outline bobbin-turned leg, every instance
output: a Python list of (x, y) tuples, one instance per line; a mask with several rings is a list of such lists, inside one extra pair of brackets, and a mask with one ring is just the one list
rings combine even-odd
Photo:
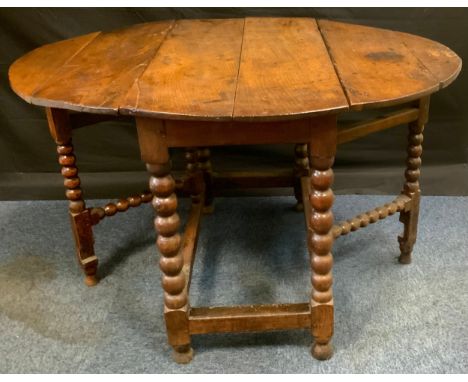
[(142, 159), (146, 163), (147, 169), (151, 175), (149, 183), (153, 196), (152, 204), (156, 213), (154, 223), (157, 234), (157, 244), (160, 254), (160, 268), (162, 272), (162, 284), (164, 291), (164, 313), (169, 344), (173, 347), (173, 359), (179, 363), (189, 363), (194, 355), (191, 347), (188, 320), (189, 305), (186, 284), (186, 277), (183, 271), (184, 261), (183, 256), (180, 250), (181, 244), (181, 237), (179, 233), (180, 219), (177, 213), (177, 198), (175, 192), (175, 181), (170, 173), (171, 167), (168, 149), (166, 144), (164, 127), (161, 121), (142, 118), (137, 120), (138, 135)]
[(417, 236), (417, 229), (419, 212), (420, 194), (419, 182), (421, 162), (423, 135), (424, 126), (428, 119), (429, 97), (419, 100), (419, 108), (420, 112), (418, 120), (414, 121), (409, 124), (407, 155), (405, 176), (406, 180), (402, 193), (403, 193), (411, 198), (410, 209), (400, 213), (400, 220), (404, 225), (403, 235), (398, 237), (400, 251), (399, 262), (403, 264), (407, 264), (411, 263), (411, 255)]
[(199, 168), (202, 170), (205, 183), (205, 206), (203, 210), (204, 213), (209, 214), (214, 211), (214, 205), (213, 186), (213, 182), (212, 167), (210, 159), (210, 151), (208, 147), (198, 149), (198, 156)]
[(183, 265), (183, 257), (180, 251), (181, 237), (179, 233), (180, 219), (176, 211), (177, 207), (177, 198), (175, 192), (175, 182), (170, 172), (170, 162), (160, 163), (147, 163), (147, 169), (151, 173), (150, 188), (154, 196), (152, 203), (157, 215), (154, 223), (158, 235), (157, 244), (160, 254), (160, 267), (163, 274), (162, 279), (162, 284), (164, 291), (164, 301), (165, 307), (164, 312), (169, 340), (174, 350), (173, 356), (177, 363), (187, 363), (192, 359), (193, 351), (190, 346), (190, 337), (188, 333), (188, 298), (185, 288), (185, 275), (182, 271)]
[(311, 169), (309, 198), (311, 207), (310, 225), (308, 235), (308, 245), (311, 258), (312, 278), (311, 314), (312, 334), (314, 338), (311, 353), (316, 359), (323, 360), (329, 359), (332, 355), (332, 347), (330, 342), (333, 334), (334, 314), (332, 287), (332, 272), (333, 258), (331, 252), (334, 238), (332, 233), (333, 219), (332, 207), (334, 199), (334, 195), (331, 188), (333, 181), (333, 172), (332, 167), (336, 150), (337, 136), (336, 117), (332, 116), (313, 121), (309, 160)]
[(298, 211), (303, 211), (304, 207), (302, 198), (301, 177), (305, 176), (309, 173), (309, 169), (308, 150), (307, 143), (295, 144), (295, 154), (294, 177), (294, 194), (297, 202), (294, 208)]
[(98, 260), (94, 253), (94, 241), (92, 229), (92, 222), (90, 212), (86, 207), (82, 195), (76, 162), (71, 138), (72, 132), (69, 122), (68, 112), (66, 110), (46, 108), (46, 112), (50, 131), (57, 145), (58, 160), (62, 168), (61, 172), (64, 178), (64, 185), (66, 189), (66, 196), (69, 201), (69, 212), (71, 221), (71, 225), (76, 245), (77, 257), (80, 264), (85, 274), (85, 284), (92, 287), (98, 283), (97, 272)]

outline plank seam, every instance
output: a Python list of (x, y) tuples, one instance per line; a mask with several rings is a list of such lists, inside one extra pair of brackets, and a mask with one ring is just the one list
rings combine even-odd
[(335, 73), (340, 83), (343, 92), (346, 98), (348, 105), (349, 108), (351, 108), (351, 103), (347, 90), (341, 77), (338, 68), (331, 52), (331, 49), (325, 36), (321, 28), (319, 20), (315, 19), (314, 19), (321, 36), (323, 42), (326, 48), (330, 61), (332, 62)]
[[(169, 35), (173, 30), (178, 23), (179, 20), (172, 20), (172, 22), (167, 29), (164, 37), (159, 44), (151, 58), (148, 60), (144, 69), (140, 74), (134, 81), (132, 85), (129, 88), (123, 100), (127, 99), (129, 93), (136, 84), (138, 90), (135, 102), (133, 109), (136, 109), (138, 105), (140, 94), (140, 89), (139, 82), (142, 77), (148, 68), (155, 58), (161, 48), (163, 44), (167, 39)], [(122, 115), (119, 111), (123, 108), (127, 109), (129, 108), (121, 105), (117, 107), (117, 113)], [(124, 115), (129, 113), (124, 113)]]
[(245, 19), (244, 17), (243, 22), (242, 38), (239, 56), (237, 76), (236, 77), (236, 87), (234, 95), (233, 106), (232, 108), (231, 119), (234, 119), (235, 108), (236, 104), (237, 94), (239, 82), (241, 64), (243, 47), (245, 32), (246, 17)]
[(32, 93), (31, 91), (30, 99), (35, 98), (35, 95), (46, 87), (60, 70), (70, 62), (81, 52), (93, 42), (95, 41), (98, 36), (103, 32), (100, 31), (98, 32), (94, 32), (96, 33), (94, 37), (81, 47), (73, 54), (60, 66), (41, 84), (36, 87)]
[(431, 71), (429, 67), (427, 67), (424, 63), (417, 55), (414, 51), (414, 50), (409, 47), (405, 41), (401, 40), (402, 45), (406, 48), (427, 71), (436, 81), (438, 84), (438, 90), (440, 90), (443, 88), (443, 84), (441, 80)]

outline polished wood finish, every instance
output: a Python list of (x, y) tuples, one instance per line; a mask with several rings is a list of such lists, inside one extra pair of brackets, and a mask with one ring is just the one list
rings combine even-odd
[(348, 108), (348, 104), (319, 31), (315, 20), (308, 18), (248, 18), (245, 20), (244, 35), (241, 53), (241, 58), (233, 116), (234, 120), (248, 120), (260, 117), (264, 120), (305, 117), (311, 114), (333, 112)]
[(402, 211), (400, 214), (400, 221), (404, 224), (404, 228), (403, 235), (398, 237), (399, 244), (400, 250), (399, 262), (403, 264), (407, 264), (411, 263), (411, 256), (414, 245), (416, 241), (417, 235), (417, 228), (419, 212), (420, 194), (419, 190), (412, 195), (411, 200), (411, 209), (408, 211)]
[(418, 119), (419, 111), (417, 108), (407, 108), (391, 113), (387, 114), (372, 120), (359, 122), (346, 126), (341, 127), (338, 132), (338, 144), (346, 143), (376, 132), (411, 122)]
[(409, 211), (408, 204), (411, 203), (411, 198), (405, 195), (398, 195), (392, 202), (379, 206), (372, 210), (360, 214), (355, 217), (339, 223), (333, 227), (333, 235), (335, 238), (356, 231), (361, 228), (365, 227), (380, 220), (384, 219), (396, 213), (396, 212)]
[(333, 181), (333, 166), (337, 143), (337, 124), (336, 117), (332, 116), (311, 128), (309, 162), (311, 174), (309, 199), (311, 207), (310, 216), (310, 225), (308, 231), (308, 243), (312, 272), (312, 292), (310, 304), (311, 310), (311, 331), (314, 341), (312, 348), (312, 355), (319, 360), (324, 360), (332, 357), (332, 348), (330, 342), (333, 332), (333, 317), (334, 313), (332, 287), (333, 278), (332, 273), (333, 256), (331, 252), (334, 238), (332, 233), (333, 221), (332, 207), (334, 199), (334, 195), (331, 188)]
[(141, 24), (113, 32), (101, 33), (94, 38), (95, 39), (53, 74), (53, 79), (44, 82), (33, 94), (33, 100), (38, 104), (54, 107), (63, 107), (66, 99), (66, 108), (72, 110), (94, 112), (93, 105), (97, 105), (100, 113), (117, 114), (121, 105), (125, 103), (128, 90), (134, 83), (136, 78), (140, 77), (151, 60), (154, 56), (168, 31), (174, 23), (169, 21), (152, 24)]
[[(383, 205), (355, 216), (356, 217), (340, 222), (332, 227), (333, 238), (337, 238), (348, 233), (356, 231), (361, 228), (367, 227), (368, 225), (391, 216), (397, 212), (405, 213), (411, 211), (413, 202), (412, 198), (403, 194), (398, 196), (392, 201)], [(311, 221), (312, 209), (310, 200), (307, 197), (312, 191), (308, 177), (301, 177), (301, 185), (304, 204), (305, 223), (307, 229), (311, 229)]]
[(232, 115), (232, 106), (235, 98), (236, 80), (239, 69), (239, 54), (242, 42), (242, 36), (244, 20), (240, 19), (221, 20), (179, 20), (146, 70), (129, 93), (129, 106), (122, 107), (122, 111), (148, 116), (169, 118), (174, 117), (188, 119), (203, 119), (204, 117), (218, 119), (230, 119)]
[(186, 363), (192, 359), (193, 351), (190, 345), (190, 337), (188, 329), (188, 313), (189, 307), (188, 302), (187, 277), (183, 269), (184, 265), (184, 254), (180, 251), (182, 239), (179, 232), (180, 224), (180, 219), (177, 213), (177, 197), (175, 193), (175, 181), (170, 173), (171, 167), (165, 136), (165, 129), (157, 120), (137, 119), (137, 128), (142, 158), (146, 163), (148, 171), (151, 175), (149, 183), (150, 189), (154, 195), (152, 203), (156, 213), (154, 224), (157, 234), (157, 246), (161, 255), (159, 264), (162, 272), (162, 284), (164, 291), (164, 310), (168, 339), (174, 350), (174, 358), (177, 362)]
[(109, 203), (102, 207), (94, 207), (90, 208), (90, 212), (93, 226), (94, 225), (98, 224), (103, 218), (113, 216), (119, 212), (123, 212), (127, 211), (130, 207), (137, 207), (144, 203), (149, 203), (152, 199), (152, 193), (148, 191), (145, 191), (139, 194), (127, 197), (127, 198), (118, 200), (116, 203)]
[(166, 128), (167, 134), (166, 138), (170, 147), (181, 147), (192, 146), (194, 147), (207, 146), (240, 145), (251, 144), (267, 144), (296, 143), (301, 141), (304, 136), (308, 136), (310, 129), (310, 124), (308, 118), (303, 120), (293, 121), (265, 122), (218, 122), (178, 121), (168, 120), (163, 123)]
[[(202, 149), (191, 148), (192, 134), (173, 139), (174, 133), (188, 122), (178, 123), (146, 118), (137, 119), (138, 135), (142, 157), (151, 175), (150, 186), (155, 196), (153, 202), (157, 212), (155, 227), (158, 233), (158, 245), (161, 255), (163, 280), (169, 279), (168, 270), (164, 266), (169, 260), (179, 265), (172, 268), (174, 283), (162, 282), (165, 293), (165, 314), (169, 343), (174, 347), (174, 359), (178, 362), (187, 362), (194, 356), (190, 344), (190, 334), (213, 332), (268, 330), (294, 328), (309, 326), (315, 341), (312, 352), (317, 359), (328, 359), (331, 355), (330, 341), (333, 331), (333, 303), (331, 287), (331, 276), (332, 256), (330, 252), (333, 239), (331, 232), (333, 221), (331, 210), (333, 194), (330, 188), (333, 176), (331, 168), (337, 144), (337, 116), (320, 116), (315, 118), (298, 121), (303, 130), (296, 130), (298, 141), (310, 143), (298, 145), (297, 151), (302, 158), (301, 173), (307, 179), (309, 170), (306, 163), (311, 162), (311, 183), (317, 189), (307, 196), (314, 208), (311, 218), (309, 246), (311, 257), (313, 291), (310, 304), (257, 307), (244, 307), (205, 309), (189, 308), (188, 291), (200, 220), (200, 205), (205, 194), (200, 198), (192, 182), (196, 179), (197, 171), (205, 169), (198, 165)], [(175, 182), (170, 175), (168, 146), (186, 146), (187, 176), (192, 203), (197, 207), (193, 208), (182, 240), (177, 230), (180, 224), (175, 205), (161, 213), (158, 209), (164, 198), (175, 198)], [(281, 128), (286, 122), (263, 122), (260, 126), (269, 128), (256, 129), (251, 139), (257, 142), (280, 142), (286, 132)], [(211, 137), (213, 145), (232, 144), (234, 137), (219, 134)], [(203, 129), (207, 124), (192, 122), (193, 129)], [(251, 128), (259, 124), (242, 125), (236, 122), (240, 129)]]
[(310, 321), (311, 317), (309, 304), (305, 303), (297, 304), (281, 304), (226, 307), (211, 307), (191, 308), (189, 319), (190, 334), (199, 334), (229, 332), (245, 332), (271, 330), (280, 330), (304, 328), (310, 328)]
[[(32, 51), (15, 61), (14, 65), (9, 68), (9, 78), (11, 86), (16, 93), (28, 103), (38, 104), (34, 95), (41, 85), (50, 79), (53, 79), (54, 73), (71, 60), (100, 34), (100, 32), (96, 32), (47, 45), (36, 49)], [(52, 106), (49, 104), (41, 106)]]
[(353, 109), (392, 105), (418, 99), (450, 84), (460, 72), (461, 60), (454, 52), (439, 43), (420, 37), (393, 31), (312, 18), (252, 18), (242, 19), (194, 20), (171, 20), (141, 24), (111, 32), (99, 32), (41, 47), (19, 59), (9, 69), (9, 79), (13, 90), (26, 101), (38, 105), (101, 114), (121, 114), (180, 120), (215, 121), (224, 120), (261, 121), (295, 119)]
[(190, 286), (192, 272), (200, 228), (200, 223), (204, 205), (204, 194), (201, 194), (200, 201), (193, 204), (188, 217), (181, 247), (182, 258), (184, 259), (184, 266), (183, 271), (186, 276), (186, 283), (185, 287), (188, 293)]
[(420, 192), (419, 182), (421, 162), (423, 135), (424, 127), (428, 119), (429, 105), (429, 97), (420, 99), (419, 104), (420, 114), (417, 120), (409, 124), (407, 155), (405, 176), (406, 180), (404, 185), (403, 194), (411, 198), (412, 203), (410, 211), (403, 211), (400, 215), (400, 220), (404, 225), (404, 230), (403, 235), (398, 237), (401, 253), (399, 259), (400, 263), (407, 264), (411, 262), (411, 254), (416, 241), (419, 210)]
[[(316, 359), (324, 360), (331, 357), (334, 320), (332, 249), (334, 239), (399, 212), (405, 229), (399, 238), (401, 263), (409, 263), (416, 239), (420, 194), (419, 182), (424, 124), (428, 118), (429, 95), (451, 83), (460, 72), (461, 61), (455, 53), (439, 43), (398, 32), (309, 18), (247, 18), (243, 19), (165, 21), (142, 24), (112, 32), (95, 33), (42, 47), (17, 60), (10, 68), (9, 77), (13, 90), (28, 102), (46, 107), (50, 132), (57, 145), (79, 261), (85, 272), (87, 285), (96, 284), (97, 258), (94, 253), (92, 226), (104, 218), (151, 201), (156, 213), (155, 225), (164, 293), (164, 310), (168, 339), (176, 362), (187, 363), (192, 359), (191, 335), (218, 332), (258, 331), (309, 328), (314, 340), (311, 352)], [(294, 187), (298, 209), (304, 209), (311, 269), (311, 297), (307, 303), (227, 307), (190, 307), (189, 289), (203, 212), (212, 212), (214, 189), (222, 186), (266, 187), (273, 186)], [(333, 214), (333, 164), (337, 145), (401, 124), (409, 124), (405, 183), (402, 193), (391, 202), (335, 225)], [(72, 142), (73, 129), (104, 121), (135, 117), (141, 156), (150, 174), (150, 191), (124, 198), (101, 207), (87, 208), (83, 198)], [(212, 171), (209, 146), (286, 143), (295, 144), (295, 168), (286, 171), (217, 174)], [(375, 119), (338, 127), (337, 116), (346, 110), (402, 105), (398, 110)], [(186, 174), (176, 182), (171, 173), (169, 147), (186, 149)], [(177, 208), (176, 191), (191, 198), (191, 209), (183, 234)]]
[(86, 207), (82, 196), (81, 183), (76, 165), (76, 160), (71, 139), (71, 127), (69, 123), (68, 115), (68, 111), (47, 108), (46, 113), (50, 132), (57, 145), (58, 162), (62, 167), (61, 172), (64, 179), (64, 185), (66, 189), (65, 195), (69, 202), (69, 212), (72, 230), (75, 241), (78, 260), (85, 274), (85, 284), (92, 287), (98, 283), (97, 272), (98, 260), (94, 252), (94, 241), (92, 229), (92, 221), (90, 212)]
[(423, 64), (439, 82), (441, 90), (449, 85), (456, 79), (460, 72), (462, 67), (462, 61), (452, 50), (437, 42), (419, 36), (398, 32), (393, 32), (397, 34), (405, 46), (407, 46), (410, 50)]
[[(455, 54), (448, 56), (446, 50), (438, 57), (434, 54), (430, 56), (415, 55), (421, 50), (407, 47), (401, 34), (393, 31), (357, 25), (347, 24), (326, 20), (318, 20), (319, 26), (340, 79), (349, 101), (350, 108), (354, 110), (360, 110), (367, 107), (389, 106), (411, 100), (415, 100), (439, 90), (445, 84), (443, 80), (447, 75), (444, 70), (442, 77), (437, 77), (440, 73), (430, 71), (426, 66), (426, 61), (435, 61), (427, 65), (448, 68), (448, 72), (455, 77), (460, 65), (461, 61)], [(431, 46), (434, 53), (439, 51), (439, 47), (435, 44)], [(422, 44), (428, 49), (427, 40), (422, 40)], [(417, 45), (417, 36), (412, 44)]]
[[(78, 260), (85, 274), (85, 284), (92, 287), (98, 283), (97, 271), (98, 267), (98, 259), (94, 251), (94, 240), (92, 226), (98, 224), (105, 216), (112, 216), (119, 212), (124, 212), (131, 207), (135, 207), (152, 200), (152, 193), (147, 191), (119, 200), (115, 203), (109, 203), (104, 207), (97, 207), (87, 208), (84, 200), (73, 147), (72, 142), (72, 123), (69, 112), (61, 109), (45, 108), (50, 132), (57, 145), (58, 162), (62, 166), (61, 173), (64, 178), (65, 194), (69, 202), (69, 211), (72, 229), (75, 241)], [(90, 119), (90, 123), (95, 123), (96, 119)]]

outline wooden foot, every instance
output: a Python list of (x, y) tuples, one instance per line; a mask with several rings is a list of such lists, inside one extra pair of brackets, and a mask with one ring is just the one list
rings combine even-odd
[(185, 345), (187, 346), (174, 346), (172, 356), (175, 362), (179, 364), (187, 364), (191, 362), (193, 358), (194, 354), (193, 350), (190, 345)]
[(302, 198), (301, 177), (309, 174), (309, 169), (308, 148), (307, 144), (295, 144), (295, 155), (294, 178), (294, 194), (297, 202), (294, 209), (299, 212), (304, 210), (303, 202)]
[(91, 287), (97, 285), (99, 281), (96, 275), (87, 275), (84, 280), (85, 284), (89, 287)]
[(333, 354), (333, 350), (332, 346), (330, 342), (323, 343), (319, 343), (315, 341), (312, 346), (311, 350), (311, 354), (315, 359), (320, 360), (327, 360), (331, 358)]
[(89, 257), (85, 259), (85, 261), (81, 264), (86, 275), (84, 280), (85, 284), (89, 287), (94, 286), (98, 284), (99, 280), (97, 276), (97, 267), (98, 263), (97, 259), (94, 255), (93, 257)]
[(411, 253), (407, 254), (400, 254), (398, 260), (400, 264), (405, 264), (403, 265), (410, 264), (412, 262)]

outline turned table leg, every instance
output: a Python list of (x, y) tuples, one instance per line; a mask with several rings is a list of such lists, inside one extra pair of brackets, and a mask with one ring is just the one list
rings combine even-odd
[(144, 119), (137, 119), (137, 126), (142, 158), (146, 163), (147, 169), (151, 175), (149, 183), (153, 196), (152, 204), (156, 213), (154, 224), (157, 234), (157, 244), (160, 254), (159, 266), (162, 272), (162, 284), (164, 291), (164, 311), (168, 340), (174, 351), (172, 356), (177, 363), (189, 363), (194, 355), (191, 347), (188, 320), (189, 306), (186, 284), (186, 277), (183, 271), (184, 259), (181, 250), (180, 220), (177, 210), (177, 198), (175, 192), (175, 181), (170, 172), (171, 168), (169, 154), (165, 139), (165, 131), (162, 123), (158, 120)]
[(312, 332), (314, 339), (311, 352), (316, 359), (323, 360), (329, 359), (332, 355), (331, 338), (333, 334), (334, 314), (332, 287), (332, 273), (333, 257), (331, 252), (334, 238), (332, 233), (333, 219), (332, 207), (334, 199), (334, 195), (331, 188), (333, 181), (333, 172), (332, 167), (336, 150), (337, 138), (336, 117), (327, 117), (319, 120), (316, 126), (312, 126), (312, 135), (310, 147), (310, 166), (311, 170), (310, 183), (310, 193), (309, 197), (311, 208), (309, 239), (308, 245), (311, 258), (312, 278), (311, 314)]
[(303, 211), (304, 207), (302, 198), (301, 177), (308, 175), (309, 171), (308, 148), (307, 144), (295, 144), (295, 154), (294, 177), (294, 194), (297, 202), (295, 208), (298, 211)]
[(210, 159), (210, 149), (205, 147), (198, 150), (198, 160), (200, 169), (202, 170), (205, 183), (205, 206), (203, 212), (207, 214), (214, 212), (214, 205), (213, 186), (213, 182), (212, 167)]
[(411, 255), (417, 236), (417, 229), (419, 212), (420, 194), (419, 182), (421, 162), (423, 135), (424, 126), (428, 118), (429, 98), (424, 98), (419, 101), (419, 106), (420, 112), (418, 120), (414, 121), (409, 124), (407, 155), (405, 176), (406, 180), (404, 186), (403, 193), (411, 198), (410, 210), (400, 212), (400, 220), (404, 225), (403, 235), (398, 237), (399, 244), (401, 253), (399, 257), (399, 262), (403, 264), (407, 264), (411, 263)]
[(85, 284), (92, 287), (98, 283), (97, 272), (98, 260), (94, 253), (94, 241), (92, 229), (92, 222), (90, 212), (86, 207), (82, 195), (76, 162), (71, 138), (72, 132), (69, 122), (67, 110), (53, 109), (47, 108), (46, 110), (49, 127), (51, 134), (57, 145), (58, 161), (62, 167), (61, 172), (64, 178), (64, 185), (66, 189), (65, 195), (69, 201), (69, 212), (71, 220), (71, 225), (75, 240), (78, 260), (85, 274)]

